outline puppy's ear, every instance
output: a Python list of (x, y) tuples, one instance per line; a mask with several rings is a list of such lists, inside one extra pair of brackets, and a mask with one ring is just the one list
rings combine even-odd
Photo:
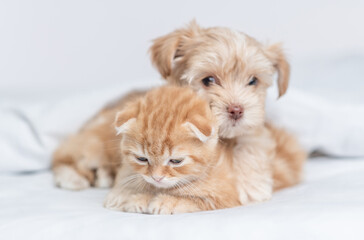
[(136, 100), (127, 104), (126, 105), (122, 111), (117, 112), (116, 117), (114, 122), (114, 126), (117, 132), (117, 135), (124, 133), (128, 130), (133, 122), (135, 122), (140, 109), (140, 100)]
[(190, 132), (202, 142), (206, 142), (207, 140), (215, 135), (216, 130), (212, 123), (200, 116), (196, 116), (193, 118), (188, 120), (184, 125)]
[(174, 60), (184, 55), (184, 50), (183, 46), (188, 42), (198, 35), (200, 28), (194, 19), (186, 28), (178, 29), (171, 33), (153, 40), (153, 44), (149, 50), (151, 56), (151, 60), (153, 64), (159, 71), (163, 78), (167, 79), (171, 75), (173, 68), (173, 64)]
[(285, 94), (286, 91), (288, 87), (290, 75), (290, 66), (287, 60), (281, 45), (279, 42), (278, 44), (274, 44), (267, 47), (266, 46), (265, 52), (267, 56), (273, 64), (276, 69), (277, 69), (278, 75), (278, 81), (279, 97), (280, 97)]

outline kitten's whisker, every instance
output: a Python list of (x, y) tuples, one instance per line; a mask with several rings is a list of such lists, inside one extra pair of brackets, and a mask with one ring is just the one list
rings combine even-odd
[[(186, 196), (185, 197), (190, 197), (188, 198), (193, 199), (193, 197), (191, 196), (198, 195), (199, 193), (198, 189), (194, 186), (190, 180), (186, 179), (181, 179), (181, 183), (183, 183), (183, 184), (180, 188), (180, 192), (184, 192), (182, 193)], [(187, 192), (187, 196), (186, 195)]]
[(117, 186), (123, 189), (125, 189), (127, 186), (128, 185), (132, 182), (136, 180), (138, 180), (136, 179), (140, 176), (138, 174), (134, 174), (134, 175), (129, 176), (125, 178), (120, 182), (117, 183)]

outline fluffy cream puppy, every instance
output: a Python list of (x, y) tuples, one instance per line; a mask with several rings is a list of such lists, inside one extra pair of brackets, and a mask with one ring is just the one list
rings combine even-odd
[[(162, 75), (171, 85), (189, 85), (208, 101), (217, 119), (219, 127), (219, 136), (232, 156), (235, 172), (230, 173), (236, 176), (241, 204), (266, 200), (270, 198), (273, 190), (293, 185), (299, 182), (301, 178), (303, 164), (306, 156), (293, 136), (265, 122), (265, 106), (266, 90), (273, 82), (275, 73), (278, 72), (279, 97), (283, 95), (287, 89), (289, 80), (289, 65), (279, 44), (265, 46), (245, 34), (226, 28), (201, 28), (194, 21), (188, 26), (161, 37), (155, 40), (150, 50), (152, 61)], [(115, 172), (120, 164), (120, 157), (117, 151), (117, 141), (107, 140), (115, 138), (115, 130), (111, 127), (116, 112), (112, 106), (104, 109), (92, 119), (75, 135), (64, 142), (54, 154), (53, 167), (56, 184), (63, 188), (78, 190), (92, 186), (101, 187), (108, 187), (112, 185)], [(115, 105), (122, 106), (125, 102), (144, 94), (144, 92), (130, 94)]]
[(271, 85), (277, 72), (279, 96), (283, 95), (287, 89), (289, 80), (290, 68), (280, 44), (265, 46), (246, 34), (226, 28), (219, 27), (202, 28), (192, 21), (188, 26), (156, 39), (150, 50), (152, 61), (163, 77), (171, 84), (188, 85), (207, 99), (219, 123), (219, 135), (225, 142), (233, 148), (236, 173), (238, 177), (241, 203), (245, 204), (250, 202), (263, 201), (270, 198), (273, 190), (293, 185), (299, 182), (301, 178), (302, 168), (306, 156), (294, 137), (279, 129), (265, 122), (265, 103), (267, 88)]

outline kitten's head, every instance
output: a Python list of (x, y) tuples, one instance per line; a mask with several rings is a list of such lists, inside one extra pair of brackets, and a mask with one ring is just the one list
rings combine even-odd
[(209, 165), (213, 164), (218, 140), (217, 132), (217, 128), (214, 117), (207, 102), (199, 97), (189, 88), (168, 86), (155, 89), (150, 91), (143, 97), (127, 105), (124, 110), (118, 113), (115, 122), (116, 128), (119, 134), (122, 134), (121, 143), (122, 158), (123, 163), (128, 165), (135, 174), (142, 176), (145, 181), (159, 188), (169, 188), (178, 186), (197, 179), (204, 175), (207, 170)]
[(193, 21), (188, 27), (177, 30), (155, 40), (150, 50), (152, 62), (167, 81), (179, 85), (189, 85), (195, 90), (205, 96), (210, 103), (219, 125), (219, 135), (226, 138), (231, 138), (243, 134), (250, 129), (264, 125), (264, 110), (266, 90), (272, 83), (274, 75), (278, 71), (278, 80), (279, 96), (283, 95), (288, 87), (289, 75), (289, 65), (279, 44), (266, 46), (245, 34), (226, 28), (217, 27), (211, 28), (201, 28)]

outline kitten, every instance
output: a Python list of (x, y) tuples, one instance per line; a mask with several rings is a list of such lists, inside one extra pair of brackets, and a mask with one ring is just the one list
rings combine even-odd
[(231, 155), (218, 140), (218, 126), (207, 102), (200, 98), (189, 88), (166, 86), (149, 91), (143, 98), (130, 102), (122, 111), (117, 114), (115, 125), (118, 133), (121, 137), (120, 144), (122, 165), (117, 176), (115, 185), (105, 200), (105, 207), (121, 211), (158, 214), (171, 214), (232, 207), (240, 205), (238, 194), (236, 188)]

